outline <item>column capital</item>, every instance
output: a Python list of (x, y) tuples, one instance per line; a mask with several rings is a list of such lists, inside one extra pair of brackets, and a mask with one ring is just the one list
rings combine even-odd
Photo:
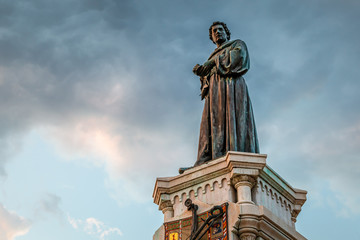
[(240, 237), (241, 240), (254, 240), (256, 239), (256, 235), (253, 233), (242, 233)]
[(235, 189), (236, 189), (237, 195), (237, 203), (240, 204), (254, 204), (253, 199), (252, 201), (251, 190), (254, 185), (255, 185), (256, 181), (254, 177), (249, 175), (243, 174), (236, 174), (231, 178), (231, 182)]
[(256, 181), (256, 180), (253, 176), (240, 174), (238, 175), (236, 175), (231, 178), (231, 182), (235, 188), (236, 189), (238, 189), (239, 186), (249, 186), (251, 188), (255, 185)]
[(164, 216), (164, 222), (166, 222), (170, 220), (170, 219), (174, 217), (174, 212), (173, 205), (170, 200), (161, 200), (159, 206), (159, 210), (161, 210), (163, 212)]
[(159, 205), (159, 210), (161, 210), (164, 214), (166, 211), (173, 210), (173, 205), (170, 200), (162, 200)]

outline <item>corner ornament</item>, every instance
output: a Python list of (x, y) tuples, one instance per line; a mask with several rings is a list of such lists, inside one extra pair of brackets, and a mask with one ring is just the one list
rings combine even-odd
[(253, 200), (252, 202), (251, 191), (252, 187), (256, 184), (256, 181), (254, 177), (247, 175), (236, 175), (232, 177), (231, 182), (236, 190), (237, 192), (237, 203), (239, 204), (243, 204), (245, 203), (250, 204), (254, 204)]

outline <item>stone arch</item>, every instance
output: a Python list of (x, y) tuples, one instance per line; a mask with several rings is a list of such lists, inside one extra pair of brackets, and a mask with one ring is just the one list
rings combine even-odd
[(227, 185), (227, 179), (225, 178), (224, 177), (221, 181), (221, 187), (226, 187)]
[(173, 199), (173, 204), (179, 204), (180, 203), (180, 199), (178, 195), (175, 195)]
[(284, 201), (284, 206), (286, 210), (287, 212), (288, 210), (288, 205), (285, 199)]
[(266, 184), (265, 186), (265, 190), (267, 195), (269, 196), (269, 190)]
[(202, 200), (203, 194), (203, 188), (200, 186), (199, 186), (196, 191), (197, 192), (195, 192), (198, 199), (201, 200)]
[(196, 196), (195, 197), (195, 192), (192, 188), (189, 192), (189, 195), (188, 195), (191, 200), (194, 200)]
[(217, 180), (213, 182), (212, 187), (213, 190), (220, 189), (220, 185), (218, 181)]
[(209, 193), (211, 191), (211, 187), (210, 184), (206, 184), (204, 188), (204, 193)]
[(264, 192), (264, 185), (262, 181), (259, 181), (260, 185), (261, 191)]
[(187, 201), (185, 200), (188, 198), (186, 193), (185, 192), (181, 194), (181, 202)]

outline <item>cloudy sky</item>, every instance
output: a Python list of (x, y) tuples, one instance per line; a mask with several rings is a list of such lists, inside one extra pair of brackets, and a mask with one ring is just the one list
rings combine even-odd
[(195, 64), (204, 62), (215, 47), (208, 38), (208, 27), (215, 20), (225, 21), (231, 30), (233, 39), (240, 38), (247, 43), (251, 59), (251, 69), (245, 76), (252, 100), (260, 144), (260, 152), (268, 154), (268, 164), (293, 186), (308, 190), (308, 200), (298, 218), (297, 230), (309, 239), (356, 239), (360, 234), (358, 224), (360, 220), (360, 94), (360, 34), (358, 26), (360, 19), (360, 2), (355, 0), (316, 0), (227, 1), (105, 0), (50, 1), (42, 0), (1, 0), (0, 8), (0, 239), (9, 240), (78, 240), (151, 239), (154, 232), (162, 223), (162, 214), (152, 202), (152, 192), (156, 177), (177, 175), (177, 168), (192, 165), (196, 159), (198, 135), (203, 104), (199, 96), (199, 79), (190, 72)]

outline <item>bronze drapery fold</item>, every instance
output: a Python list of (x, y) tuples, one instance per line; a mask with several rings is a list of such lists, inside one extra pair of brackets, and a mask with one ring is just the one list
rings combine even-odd
[(248, 71), (250, 64), (247, 48), (244, 42), (240, 40), (236, 40), (227, 42), (218, 48), (210, 55), (209, 60), (215, 60), (215, 65), (207, 76), (201, 78), (202, 92), (202, 96), (205, 100), (200, 129), (198, 156), (195, 166), (199, 165), (203, 163), (223, 156), (229, 151), (234, 151), (259, 153), (259, 147), (253, 112), (251, 102), (246, 84), (243, 75)]

